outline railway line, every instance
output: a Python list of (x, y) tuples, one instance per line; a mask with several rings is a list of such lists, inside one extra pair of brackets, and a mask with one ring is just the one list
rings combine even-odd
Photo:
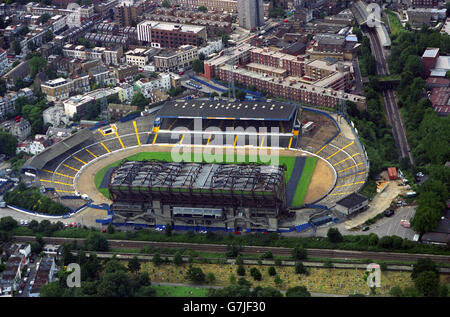
[[(414, 262), (420, 259), (429, 258), (437, 262), (446, 263), (450, 263), (450, 256), (442, 255), (414, 254), (385, 252), (354, 251), (323, 249), (308, 249), (308, 256), (314, 258), (328, 258), (351, 259), (365, 259), (389, 261), (390, 260), (410, 262)], [(135, 241), (124, 240), (108, 240), (110, 248), (115, 249), (121, 248), (138, 249), (148, 246), (152, 247), (165, 248), (189, 249), (201, 252), (205, 252), (222, 253), (227, 252), (227, 245), (213, 244), (199, 244), (172, 242)], [(263, 254), (264, 252), (271, 251), (273, 255), (284, 256), (290, 256), (292, 248), (276, 247), (250, 246), (243, 246), (242, 253), (253, 254)], [(79, 243), (83, 243), (84, 239), (46, 237), (44, 239), (47, 243), (54, 244), (70, 243), (75, 240)], [(14, 236), (16, 242), (29, 242), (34, 241), (34, 237), (30, 236)]]
[[(383, 99), (388, 117), (391, 125), (396, 146), (400, 158), (408, 158), (411, 164), (414, 164), (414, 162), (406, 136), (404, 125), (398, 108), (395, 95), (393, 89), (387, 89), (382, 92)], [(367, 33), (368, 33), (373, 54), (377, 63), (377, 71), (378, 75), (389, 75), (389, 71), (386, 60), (383, 53), (381, 45), (376, 33), (373, 29), (369, 29)]]

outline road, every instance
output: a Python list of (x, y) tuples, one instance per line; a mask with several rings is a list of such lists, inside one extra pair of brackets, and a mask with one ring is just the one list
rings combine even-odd
[[(390, 260), (413, 262), (425, 258), (430, 258), (437, 262), (450, 263), (450, 256), (444, 255), (413, 254), (386, 252), (352, 251), (325, 249), (308, 249), (308, 256), (314, 258), (329, 258), (352, 259)], [(167, 242), (139, 241), (119, 240), (108, 240), (110, 248), (114, 249), (123, 248), (142, 248), (146, 246), (185, 249), (190, 249), (202, 252), (218, 252), (222, 253), (227, 252), (229, 246), (216, 244), (197, 244), (189, 243)], [(244, 246), (241, 253), (256, 254), (262, 254), (267, 251), (271, 251), (274, 255), (291, 256), (292, 248), (276, 247)], [(70, 243), (74, 240), (82, 244), (84, 239), (64, 238), (44, 237), (45, 243), (55, 244)], [(14, 239), (17, 242), (28, 242), (36, 240), (31, 236), (15, 236)]]
[[(407, 157), (413, 166), (414, 162), (406, 135), (404, 126), (397, 104), (395, 93), (393, 89), (387, 89), (382, 92), (383, 99), (388, 117), (391, 125), (396, 146), (400, 159)], [(377, 71), (378, 75), (390, 75), (389, 71), (382, 47), (374, 29), (369, 29), (368, 33), (371, 45), (372, 52), (377, 62)]]

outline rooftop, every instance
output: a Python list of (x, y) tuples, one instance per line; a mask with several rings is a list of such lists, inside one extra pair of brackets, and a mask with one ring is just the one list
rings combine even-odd
[(352, 194), (336, 202), (337, 205), (340, 205), (349, 209), (362, 203), (367, 200), (368, 200), (368, 198), (357, 193), (352, 193)]
[(423, 54), (422, 57), (433, 58), (435, 58), (439, 52), (439, 48), (427, 48)]
[(153, 29), (168, 31), (176, 31), (176, 30), (184, 32), (189, 32), (198, 33), (204, 30), (206, 28), (202, 26), (200, 26), (181, 24), (171, 23), (155, 21), (144, 21), (138, 24), (138, 28), (144, 26), (149, 26)]
[(189, 118), (201, 118), (205, 119), (210, 118), (230, 119), (241, 120), (272, 120), (289, 121), (295, 113), (296, 107), (292, 105), (278, 102), (245, 102), (247, 101), (230, 102), (222, 100), (192, 100), (186, 101), (173, 101), (165, 103), (161, 110), (160, 109), (157, 116), (163, 118), (174, 118), (178, 117)]

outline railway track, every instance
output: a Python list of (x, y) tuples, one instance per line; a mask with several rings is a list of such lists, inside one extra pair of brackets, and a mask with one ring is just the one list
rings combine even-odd
[[(312, 258), (328, 258), (351, 259), (362, 259), (381, 260), (386, 261), (390, 260), (410, 262), (415, 262), (419, 259), (429, 258), (437, 262), (446, 263), (450, 263), (450, 256), (443, 255), (413, 254), (385, 252), (354, 251), (323, 249), (308, 249), (308, 256)], [(139, 241), (117, 240), (108, 240), (110, 248), (115, 249), (121, 248), (138, 249), (148, 246), (154, 247), (165, 248), (189, 249), (201, 252), (223, 253), (227, 251), (227, 245), (211, 244), (195, 244), (189, 243), (167, 242)], [(290, 256), (292, 248), (276, 247), (248, 246), (243, 246), (242, 253), (253, 254), (262, 254), (267, 251), (271, 251), (273, 255), (284, 256)], [(63, 238), (45, 237), (44, 239), (47, 243), (54, 244), (70, 243), (75, 240), (79, 243), (83, 243), (84, 239)], [(35, 237), (25, 236), (14, 236), (16, 242), (30, 242), (35, 240)]]
[[(387, 89), (382, 92), (383, 99), (388, 117), (392, 128), (394, 139), (397, 149), (400, 158), (408, 158), (411, 164), (414, 164), (414, 162), (408, 143), (404, 127), (397, 104), (394, 92), (392, 89)], [(371, 45), (371, 48), (377, 63), (377, 71), (378, 75), (390, 75), (386, 60), (383, 53), (381, 45), (378, 38), (373, 29), (369, 29), (368, 33)]]

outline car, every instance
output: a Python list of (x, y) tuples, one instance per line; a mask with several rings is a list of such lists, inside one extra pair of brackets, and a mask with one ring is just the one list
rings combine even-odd
[(28, 279), (28, 277), (24, 277), (24, 278), (23, 282), (26, 283)]
[(18, 294), (22, 294), (23, 292), (24, 291), (20, 290), (19, 289)]
[(30, 286), (34, 285), (34, 281), (31, 281), (30, 284)]
[(385, 211), (384, 212), (384, 216), (386, 217), (390, 217), (394, 214), (394, 210), (390, 209), (389, 209)]
[(25, 287), (25, 283), (23, 283), (20, 285), (20, 289), (24, 289)]
[(368, 226), (366, 226), (362, 228), (362, 231), (367, 231), (371, 228)]
[(35, 262), (34, 258), (30, 258), (30, 263), (34, 263)]

